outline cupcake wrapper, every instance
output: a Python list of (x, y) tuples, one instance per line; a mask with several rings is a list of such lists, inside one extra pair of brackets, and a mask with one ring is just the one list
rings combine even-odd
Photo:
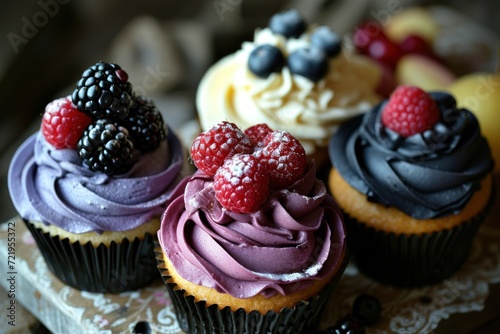
[(96, 247), (90, 242), (83, 245), (78, 242), (71, 243), (67, 238), (61, 239), (57, 236), (52, 236), (28, 222), (24, 221), (33, 236), (50, 271), (58, 278), (66, 284), (80, 290), (92, 292), (113, 293), (134, 290), (147, 285), (159, 277), (154, 252), (154, 237), (147, 232), (143, 239), (136, 238), (132, 241), (125, 239), (119, 243), (112, 241), (109, 246), (102, 244)]
[(205, 301), (194, 302), (194, 297), (185, 295), (185, 290), (175, 289), (176, 284), (169, 282), (170, 278), (164, 262), (161, 249), (158, 245), (156, 249), (157, 255), (158, 267), (172, 300), (179, 325), (184, 332), (193, 334), (212, 333), (232, 333), (236, 334), (245, 333), (267, 334), (282, 333), (313, 333), (319, 324), (324, 307), (340, 278), (347, 264), (345, 259), (343, 266), (334, 280), (326, 286), (324, 290), (318, 295), (300, 303), (292, 308), (283, 308), (279, 313), (270, 311), (263, 315), (258, 311), (247, 312), (243, 309), (239, 309), (233, 312), (228, 306), (220, 310), (216, 304), (207, 307)]
[(346, 222), (348, 246), (359, 270), (367, 276), (386, 284), (403, 287), (417, 287), (439, 283), (453, 275), (467, 259), (473, 240), (481, 223), (485, 217), (491, 204), (491, 200), (486, 209), (471, 219), (449, 230), (419, 235), (415, 234), (410, 235), (390, 233), (369, 227), (344, 213), (344, 217)]

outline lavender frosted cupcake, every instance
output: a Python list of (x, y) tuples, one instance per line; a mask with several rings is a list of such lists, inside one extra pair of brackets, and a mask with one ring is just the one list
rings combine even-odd
[(183, 163), (183, 151), (179, 140), (165, 124), (160, 113), (152, 102), (143, 97), (135, 96), (124, 72), (119, 66), (100, 62), (85, 71), (72, 97), (60, 98), (47, 105), (40, 130), (31, 136), (19, 147), (10, 164), (8, 179), (10, 195), (14, 205), (33, 235), (48, 266), (54, 275), (70, 286), (86, 291), (115, 293), (142, 287), (158, 277), (154, 255), (154, 239), (160, 224), (159, 218), (170, 201), (173, 188), (179, 182)]
[[(296, 139), (282, 131), (274, 131), (252, 148), (243, 134), (233, 136), (230, 132), (236, 128), (224, 122), (199, 136), (192, 148), (192, 158), (200, 169), (179, 188), (176, 197), (166, 210), (158, 236), (159, 240), (158, 255), (159, 267), (173, 301), (181, 328), (188, 333), (270, 333), (298, 333), (312, 331), (318, 325), (322, 309), (344, 271), (346, 255), (345, 234), (342, 216), (322, 181), (317, 179), (314, 160), (305, 160), (305, 152)], [(275, 172), (281, 168), (269, 168), (274, 163), (266, 158), (280, 151), (282, 165), (301, 166), (297, 169), (284, 167), (286, 177), (276, 177)], [(220, 135), (229, 140), (216, 146), (210, 144)], [(222, 153), (215, 158), (208, 153), (212, 148)], [(214, 163), (220, 167), (212, 169)]]

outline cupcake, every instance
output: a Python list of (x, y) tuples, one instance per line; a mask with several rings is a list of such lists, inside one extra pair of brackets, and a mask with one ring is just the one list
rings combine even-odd
[(492, 187), (492, 177), (493, 161), (488, 143), (481, 134), (477, 120), (471, 112), (457, 107), (453, 96), (442, 92), (425, 92), (419, 88), (411, 86), (399, 86), (390, 97), (367, 114), (355, 118), (343, 125), (330, 141), (330, 155), (333, 166), (330, 174), (329, 188), (345, 215), (349, 238), (349, 247), (360, 271), (381, 282), (393, 285), (410, 287), (421, 286), (441, 282), (457, 271), (466, 259), (475, 234), (489, 207), (493, 196)]
[(273, 15), (267, 28), (256, 30), (253, 41), (244, 42), (240, 50), (221, 59), (208, 69), (197, 88), (196, 105), (202, 130), (206, 131), (214, 124), (226, 120), (234, 123), (243, 129), (258, 123), (264, 123), (272, 128), (287, 131), (300, 141), (309, 157), (315, 158), (317, 165), (328, 164), (328, 140), (340, 124), (351, 117), (365, 112), (382, 99), (376, 92), (382, 77), (380, 67), (367, 57), (343, 50), (341, 37), (326, 26), (308, 25), (295, 9)]
[(43, 115), (40, 130), (29, 137), (17, 150), (11, 161), (8, 177), (8, 187), (13, 204), (31, 232), (51, 272), (68, 285), (84, 291), (113, 293), (140, 288), (158, 277), (153, 243), (160, 225), (160, 217), (171, 199), (172, 191), (179, 181), (184, 160), (182, 147), (174, 132), (166, 126), (160, 113), (153, 102), (142, 96), (135, 96), (126, 73), (118, 65), (100, 62), (85, 70), (72, 96), (56, 99), (48, 104)]
[[(191, 153), (194, 163), (199, 169), (178, 188), (177, 195), (164, 213), (158, 236), (157, 258), (160, 270), (172, 299), (180, 326), (187, 333), (276, 333), (293, 333), (310, 332), (318, 325), (322, 309), (344, 271), (346, 262), (345, 232), (341, 213), (328, 192), (324, 183), (317, 179), (314, 160), (307, 158), (301, 144), (287, 132), (270, 130), (266, 125), (259, 124), (242, 132), (235, 124), (224, 121), (199, 135), (192, 145)], [(279, 154), (279, 163), (275, 158)]]

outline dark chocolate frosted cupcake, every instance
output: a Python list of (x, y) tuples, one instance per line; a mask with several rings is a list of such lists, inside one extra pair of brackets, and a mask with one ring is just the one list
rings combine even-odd
[(473, 114), (467, 110), (456, 108), (455, 100), (451, 95), (437, 92), (428, 94), (416, 87), (400, 86), (394, 92), (389, 101), (383, 102), (368, 113), (345, 124), (330, 141), (330, 157), (334, 167), (330, 174), (329, 187), (334, 197), (345, 214), (350, 248), (360, 270), (369, 276), (388, 284), (404, 286), (417, 286), (440, 282), (456, 272), (466, 259), (476, 231), (486, 213), (493, 194), (492, 187), (492, 174), (493, 162), (487, 141), (481, 135), (479, 125)]

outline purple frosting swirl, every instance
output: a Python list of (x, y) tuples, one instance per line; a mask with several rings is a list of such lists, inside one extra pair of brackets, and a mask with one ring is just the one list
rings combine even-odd
[(56, 149), (46, 141), (40, 131), (30, 137), (19, 147), (10, 164), (8, 179), (9, 192), (14, 205), (21, 217), (27, 220), (52, 224), (69, 232), (76, 233), (112, 231), (124, 231), (133, 229), (150, 220), (155, 216), (161, 216), (171, 198), (172, 191), (177, 182), (183, 162), (183, 156), (181, 144), (173, 132), (168, 130), (168, 137), (155, 151), (140, 155), (131, 170), (124, 174), (113, 177), (93, 171), (84, 166), (76, 150), (68, 149)]
[(441, 113), (441, 119), (433, 128), (421, 134), (417, 134), (404, 138), (381, 124), (381, 114), (386, 102), (380, 104), (371, 111), (344, 124), (330, 141), (330, 157), (333, 164), (345, 180), (362, 193), (371, 201), (394, 207), (417, 219), (430, 219), (460, 212), (467, 203), (475, 191), (479, 189), (481, 181), (494, 167), (488, 142), (481, 135), (478, 121), (472, 113), (465, 109), (457, 109), (455, 99), (447, 93), (433, 92), (430, 94), (437, 104)]
[(341, 213), (326, 189), (324, 183), (316, 179), (314, 162), (310, 162), (306, 176), (287, 189), (272, 192), (266, 203), (256, 212), (249, 214), (237, 214), (224, 209), (214, 197), (213, 178), (199, 171), (178, 188), (179, 196), (173, 200), (163, 216), (161, 228), (158, 235), (163, 250), (181, 276), (191, 282), (226, 293), (238, 298), (247, 298), (259, 294), (270, 296), (279, 293), (286, 295), (308, 287), (316, 280), (321, 280), (340, 267), (345, 249), (345, 233)]

